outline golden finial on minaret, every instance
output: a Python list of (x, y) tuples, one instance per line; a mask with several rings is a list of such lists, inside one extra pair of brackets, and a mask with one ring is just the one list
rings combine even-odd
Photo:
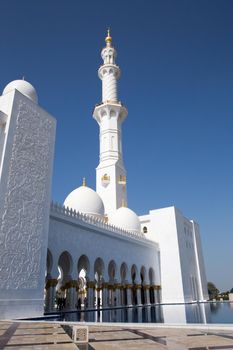
[(110, 34), (110, 28), (108, 28), (107, 33), (107, 37), (105, 39), (106, 44), (109, 44), (107, 43), (111, 44), (112, 40), (112, 38)]
[(82, 186), (86, 187), (86, 178), (84, 176)]

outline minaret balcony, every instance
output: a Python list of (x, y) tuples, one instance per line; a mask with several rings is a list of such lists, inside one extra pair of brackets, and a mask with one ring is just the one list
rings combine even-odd
[(122, 123), (126, 117), (128, 113), (127, 109), (126, 109), (120, 101), (105, 101), (101, 103), (96, 105), (94, 109), (93, 114), (94, 119), (96, 119), (98, 123), (101, 123), (102, 118), (107, 115), (110, 117), (114, 116), (121, 120)]

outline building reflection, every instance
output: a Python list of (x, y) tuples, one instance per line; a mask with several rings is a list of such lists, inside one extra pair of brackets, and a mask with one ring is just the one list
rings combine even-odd
[(190, 304), (154, 305), (124, 308), (116, 308), (104, 310), (99, 308), (92, 311), (79, 311), (75, 313), (70, 313), (65, 315), (65, 319), (68, 321), (94, 322), (99, 323), (103, 322), (112, 323), (118, 322), (129, 323), (160, 323), (175, 324), (198, 323), (205, 324), (211, 322), (211, 313), (215, 307), (214, 305), (207, 303), (194, 303)]

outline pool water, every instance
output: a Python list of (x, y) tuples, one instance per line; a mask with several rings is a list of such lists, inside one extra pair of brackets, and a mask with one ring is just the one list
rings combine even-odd
[(233, 323), (233, 303), (225, 302), (219, 302), (213, 303), (208, 303), (176, 304), (146, 306), (127, 308), (117, 308), (105, 310), (100, 309), (89, 311), (65, 312), (61, 313), (59, 317), (52, 318), (61, 321), (109, 322), (144, 323), (173, 323), (177, 324), (196, 323), (204, 324), (209, 323)]

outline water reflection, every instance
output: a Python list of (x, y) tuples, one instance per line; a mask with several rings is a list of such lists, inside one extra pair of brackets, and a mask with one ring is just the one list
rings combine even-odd
[(155, 322), (159, 323), (163, 322), (162, 310), (161, 306), (157, 305), (157, 306), (138, 307), (128, 308), (116, 308), (107, 310), (103, 310), (99, 309), (95, 311), (79, 311), (75, 313), (65, 313), (63, 316), (63, 320), (67, 321), (94, 322), (105, 322), (112, 323), (118, 322), (133, 323), (148, 323)]
[(67, 321), (96, 322), (109, 322), (116, 323), (114, 322), (135, 323), (176, 323), (174, 324), (199, 323), (203, 324), (210, 323), (233, 323), (233, 319), (232, 304), (216, 303), (192, 303), (194, 304), (162, 305), (156, 305), (126, 308), (116, 308), (105, 310), (98, 309), (94, 311), (80, 311), (73, 313), (67, 313), (63, 314), (62, 319)]

